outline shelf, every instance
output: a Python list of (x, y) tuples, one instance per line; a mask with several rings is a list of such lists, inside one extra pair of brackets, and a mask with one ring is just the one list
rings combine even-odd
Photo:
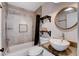
[(39, 31), (42, 32), (50, 32), (48, 31)]
[(39, 32), (43, 34), (44, 32), (49, 34), (50, 37), (51, 35), (51, 31), (41, 31)]
[(43, 24), (43, 20), (48, 18), (49, 22), (51, 22), (51, 16), (46, 15), (46, 16), (40, 18), (40, 19), (42, 22)]

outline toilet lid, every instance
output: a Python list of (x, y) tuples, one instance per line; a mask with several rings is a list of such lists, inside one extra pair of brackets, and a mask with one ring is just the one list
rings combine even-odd
[(39, 55), (43, 50), (43, 48), (38, 46), (35, 46), (29, 49), (28, 50), (28, 55), (33, 56)]

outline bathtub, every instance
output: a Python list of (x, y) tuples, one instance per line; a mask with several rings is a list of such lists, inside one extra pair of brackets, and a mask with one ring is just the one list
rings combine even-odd
[[(8, 53), (7, 53), (3, 56), (27, 56), (28, 52), (28, 49), (32, 49), (30, 48), (35, 47), (34, 44), (34, 42), (29, 42), (27, 43), (21, 44), (9, 47), (9, 49)], [(50, 52), (43, 48), (44, 50), (44, 51), (43, 55), (46, 56), (54, 56), (54, 55), (50, 53)]]
[[(6, 54), (5, 56), (28, 56), (28, 50), (34, 48), (36, 46), (31, 47), (26, 49), (25, 49), (14, 52)], [(51, 53), (42, 47), (40, 48), (43, 48), (43, 52), (44, 51), (42, 55), (39, 56), (55, 56), (55, 55)]]
[(8, 48), (8, 53), (16, 52), (17, 51), (29, 48), (33, 46), (34, 46), (34, 42), (33, 41), (31, 42), (25, 43), (17, 45), (12, 46)]

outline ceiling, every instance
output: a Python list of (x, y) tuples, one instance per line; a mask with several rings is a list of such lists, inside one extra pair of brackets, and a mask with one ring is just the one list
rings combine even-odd
[(36, 11), (39, 7), (45, 3), (46, 2), (9, 2), (7, 3), (18, 7), (20, 7), (30, 11)]

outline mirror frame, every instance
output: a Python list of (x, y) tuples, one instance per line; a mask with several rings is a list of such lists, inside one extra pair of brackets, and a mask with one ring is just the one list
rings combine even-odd
[(57, 28), (61, 30), (66, 30), (64, 31), (69, 30), (76, 27), (78, 24), (78, 22), (77, 22), (72, 26), (68, 28), (63, 28), (57, 25), (56, 21), (55, 20), (57, 20), (56, 17), (64, 10), (68, 8), (73, 8), (77, 11), (76, 7), (64, 7), (66, 8), (62, 8), (56, 15), (55, 18), (54, 22)]

